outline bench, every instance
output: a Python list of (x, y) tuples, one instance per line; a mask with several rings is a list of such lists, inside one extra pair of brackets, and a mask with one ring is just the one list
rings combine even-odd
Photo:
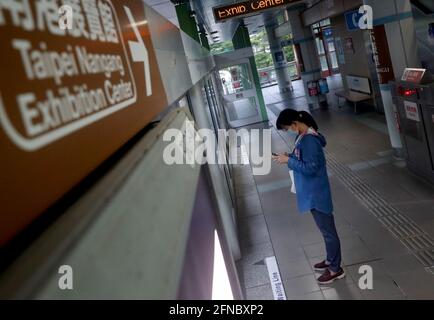
[(344, 90), (336, 92), (335, 94), (338, 98), (338, 106), (340, 109), (340, 99), (342, 98), (353, 103), (354, 105), (354, 112), (357, 113), (357, 104), (361, 102), (371, 100), (373, 99), (371, 87), (369, 79), (364, 77), (355, 76), (347, 75), (346, 79), (348, 90)]

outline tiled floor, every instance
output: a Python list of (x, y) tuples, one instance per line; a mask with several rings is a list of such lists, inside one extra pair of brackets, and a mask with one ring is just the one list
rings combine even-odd
[[(393, 159), (384, 118), (372, 111), (354, 115), (351, 108), (338, 108), (332, 91), (340, 87), (340, 78), (336, 77), (330, 81), (331, 93), (328, 98), (331, 105), (330, 110), (313, 112), (322, 131), (328, 139), (327, 154), (334, 166), (329, 171), (335, 208), (336, 225), (341, 239), (344, 268), (347, 274), (346, 278), (326, 287), (318, 285), (315, 278), (319, 276), (310, 266), (324, 258), (324, 244), (311, 216), (297, 213), (295, 196), (289, 192), (288, 171), (284, 168), (273, 164), (271, 173), (266, 176), (253, 176), (248, 165), (235, 167), (238, 203), (240, 238), (244, 258), (237, 263), (248, 299), (274, 299), (266, 267), (263, 261), (266, 257), (276, 256), (285, 290), (287, 299), (434, 299), (434, 274), (429, 273), (411, 250), (405, 246), (403, 240), (384, 226), (373, 212), (374, 207), (368, 198), (364, 200), (364, 190), (386, 206), (394, 210), (421, 230), (429, 239), (434, 239), (434, 187), (408, 171), (404, 162)], [(280, 95), (276, 86), (263, 89), (268, 108), (270, 122), (274, 123), (278, 113), (286, 107), (303, 109), (306, 103), (301, 82), (294, 82), (294, 94)], [(289, 138), (273, 129), (271, 149), (275, 152), (286, 152), (291, 142)], [(362, 290), (359, 285), (360, 277), (359, 268), (364, 265), (372, 266), (373, 273), (373, 289)], [(334, 167), (339, 165), (357, 178), (358, 186), (364, 186), (362, 191), (352, 190), (342, 175)], [(434, 244), (431, 251), (434, 256)]]

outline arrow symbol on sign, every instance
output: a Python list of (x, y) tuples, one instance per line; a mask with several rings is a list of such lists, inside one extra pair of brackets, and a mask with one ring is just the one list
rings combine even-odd
[(129, 45), (132, 56), (134, 62), (140, 62), (144, 63), (145, 76), (146, 84), (146, 88), (147, 96), (151, 96), (152, 94), (151, 72), (150, 71), (149, 58), (148, 51), (145, 45), (138, 29), (137, 24), (133, 16), (131, 11), (128, 7), (124, 6), (124, 9), (130, 22), (130, 25), (132, 28), (138, 41), (137, 42), (129, 41)]

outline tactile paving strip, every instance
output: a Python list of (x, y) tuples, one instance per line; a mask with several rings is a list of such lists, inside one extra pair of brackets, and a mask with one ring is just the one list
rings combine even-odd
[(341, 163), (330, 153), (326, 152), (328, 166), (335, 176), (339, 178), (342, 182), (361, 202), (369, 211), (382, 225), (386, 229), (405, 246), (426, 269), (426, 270), (434, 275), (434, 240), (422, 229), (413, 221), (402, 213), (381, 197), (369, 184), (365, 182), (353, 171), (347, 166)]

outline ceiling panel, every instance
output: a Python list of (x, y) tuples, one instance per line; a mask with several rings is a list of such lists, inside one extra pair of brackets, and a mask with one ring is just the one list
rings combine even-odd
[(174, 24), (179, 27), (179, 25), (177, 17), (175, 8), (173, 4), (170, 0), (143, 0), (146, 4), (153, 8), (156, 11)]

